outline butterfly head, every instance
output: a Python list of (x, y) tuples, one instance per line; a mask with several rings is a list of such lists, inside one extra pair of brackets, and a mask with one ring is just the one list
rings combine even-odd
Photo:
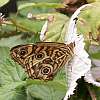
[(10, 52), (11, 52), (11, 55), (12, 59), (13, 59), (17, 62), (22, 65), (23, 63), (24, 65), (24, 61), (32, 51), (32, 45), (27, 45), (29, 46), (23, 45), (17, 45), (19, 46), (14, 46), (16, 47), (12, 48)]

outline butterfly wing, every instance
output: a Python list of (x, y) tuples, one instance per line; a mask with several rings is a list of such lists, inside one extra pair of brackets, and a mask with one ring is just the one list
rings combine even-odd
[(32, 45), (30, 44), (26, 44), (28, 45), (19, 45), (14, 47), (10, 50), (10, 54), (13, 60), (15, 61), (24, 67), (25, 67), (25, 62), (24, 62), (26, 58), (30, 55), (31, 55), (32, 51)]
[(73, 51), (74, 45), (75, 44), (71, 43), (68, 45), (67, 45), (63, 43), (44, 42), (40, 42), (40, 43), (33, 44), (21, 45), (15, 47), (11, 49), (11, 55), (13, 59), (24, 67), (28, 74), (30, 78), (34, 79), (38, 79), (49, 80), (53, 78), (53, 77), (62, 66), (67, 62), (69, 62), (73, 55)]

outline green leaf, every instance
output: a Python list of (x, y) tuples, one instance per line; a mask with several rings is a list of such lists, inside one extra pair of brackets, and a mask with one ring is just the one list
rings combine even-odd
[(6, 59), (7, 56), (9, 56), (9, 47), (0, 47), (0, 60), (2, 60)]
[(35, 32), (36, 33), (40, 31), (44, 22), (44, 21), (28, 20), (30, 19), (24, 17), (20, 17), (16, 16), (15, 18), (15, 16), (11, 16), (11, 20), (12, 22), (20, 31), (25, 32)]
[[(11, 37), (7, 38), (4, 38), (0, 40), (0, 47), (11, 47), (21, 44), (25, 44), (26, 42), (26, 40), (22, 40), (21, 37), (23, 35), (20, 35)], [(3, 52), (3, 50), (0, 51), (1, 52)]]
[(40, 37), (39, 39), (40, 35), (41, 34), (36, 33), (38, 34), (33, 35), (31, 38), (27, 39), (28, 44), (29, 43), (33, 43), (40, 42)]
[(8, 59), (0, 61), (0, 83), (1, 85), (10, 83), (11, 82), (16, 82), (24, 80), (26, 77), (25, 71), (22, 69), (22, 67), (14, 62), (9, 58)]
[[(95, 2), (91, 4), (94, 6), (88, 7), (87, 7), (83, 10), (81, 12), (79, 16), (79, 19), (77, 25), (78, 33), (80, 33), (84, 34), (85, 40), (86, 41), (90, 41), (91, 39), (91, 43), (99, 44), (100, 42), (99, 40), (96, 40), (99, 34), (100, 30), (99, 31), (100, 27), (100, 20), (99, 22), (100, 16), (100, 9), (99, 11), (100, 7), (100, 2)], [(91, 36), (88, 34), (91, 33)], [(92, 40), (91, 38), (92, 36)]]
[(50, 14), (47, 14), (47, 16), (54, 16), (54, 21), (53, 21), (49, 23), (48, 24), (48, 29), (45, 36), (45, 41), (52, 42), (63, 42), (64, 44), (64, 38), (66, 33), (67, 35), (66, 31), (68, 30), (66, 30), (68, 26), (68, 23), (67, 22), (69, 21), (69, 17), (66, 16), (62, 14), (58, 13), (54, 13)]
[(8, 32), (13, 31), (17, 30), (16, 29), (16, 27), (11, 24), (7, 24), (9, 25), (2, 25), (2, 31)]
[(8, 57), (10, 57), (9, 54), (9, 48), (7, 47), (0, 47), (0, 100), (22, 100), (22, 99), (26, 100), (25, 94), (26, 96), (25, 88), (22, 86), (25, 86), (25, 81), (22, 80), (25, 80), (26, 76), (24, 71), (21, 66), (20, 66), (14, 62)]
[(100, 51), (98, 52), (93, 53), (92, 52), (91, 57), (95, 59), (99, 59), (100, 61)]
[[(29, 98), (38, 98), (36, 99), (43, 100), (59, 100), (63, 99), (64, 96), (66, 91), (66, 86), (63, 82), (59, 80), (60, 81), (55, 80), (53, 81), (45, 82), (37, 80), (31, 81), (32, 80), (29, 81), (28, 79), (28, 83), (32, 84), (33, 85), (29, 85), (27, 89), (27, 93), (29, 97), (30, 96)], [(29, 99), (31, 100), (33, 99)]]
[(0, 0), (0, 7), (4, 5), (8, 2), (10, 1), (8, 0)]
[(1, 53), (0, 54), (0, 83), (1, 85), (10, 83), (11, 82), (21, 81), (25, 79), (26, 77), (26, 76), (25, 72), (21, 66), (14, 62), (10, 59), (9, 48), (5, 47), (1, 47), (3, 48), (0, 48), (0, 52), (3, 52)]
[(38, 8), (42, 7), (53, 8), (63, 8), (65, 6), (63, 4), (57, 3), (25, 3), (27, 4), (23, 4), (18, 7), (19, 11), (27, 7), (40, 7)]
[(23, 87), (25, 83), (26, 82), (22, 81), (20, 82), (13, 82), (9, 84), (4, 85), (1, 87), (0, 88), (0, 100), (26, 100), (26, 96), (25, 89)]
[[(38, 0), (29, 0), (29, 2), (33, 2), (37, 3), (42, 2), (55, 3), (59, 3), (61, 1), (59, 0), (42, 0), (44, 1)], [(25, 2), (27, 0), (24, 1), (24, 0), (20, 0), (18, 1), (23, 1)]]
[[(51, 1), (51, 0), (46, 2), (43, 0), (43, 2), (41, 1), (39, 2), (39, 1), (33, 1), (34, 3), (30, 3), (28, 2), (28, 3), (26, 3), (27, 4), (24, 3), (19, 5), (19, 7), (22, 6), (21, 9), (19, 9), (19, 12), (21, 15), (23, 15), (23, 16), (27, 16), (28, 13), (31, 12), (33, 14), (34, 17), (34, 14), (39, 14), (42, 13), (43, 14), (43, 13), (49, 13), (49, 12), (51, 13), (51, 12), (54, 12), (54, 10), (55, 8), (61, 8), (64, 7), (64, 5), (60, 3), (53, 3), (53, 2), (55, 2), (55, 1)], [(49, 2), (48, 4), (47, 2)], [(51, 3), (52, 2), (52, 3)], [(24, 4), (25, 4), (25, 5)], [(34, 4), (34, 5), (33, 5)]]

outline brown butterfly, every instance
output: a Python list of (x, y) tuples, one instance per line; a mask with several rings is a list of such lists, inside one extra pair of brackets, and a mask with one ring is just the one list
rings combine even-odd
[(64, 64), (69, 62), (72, 57), (74, 53), (73, 54), (73, 50), (75, 46), (75, 44), (73, 43), (67, 44), (67, 45), (63, 43), (46, 42), (38, 42), (40, 43), (33, 44), (19, 45), (15, 47), (14, 46), (11, 50), (11, 57), (17, 62), (21, 65), (22, 65), (25, 70), (28, 74), (30, 78), (34, 79), (38, 79), (49, 80), (53, 79), (54, 75), (56, 75), (57, 71), (62, 67), (64, 66)]

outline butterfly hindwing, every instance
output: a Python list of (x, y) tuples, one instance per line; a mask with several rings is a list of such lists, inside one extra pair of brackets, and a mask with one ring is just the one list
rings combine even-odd
[(69, 62), (73, 55), (73, 51), (74, 45), (75, 44), (71, 43), (67, 45), (63, 43), (44, 42), (40, 42), (40, 43), (33, 44), (19, 45), (11, 49), (11, 57), (17, 62), (23, 66), (28, 74), (30, 78), (34, 79), (38, 79), (49, 80), (53, 78), (53, 77), (62, 66), (67, 62)]

